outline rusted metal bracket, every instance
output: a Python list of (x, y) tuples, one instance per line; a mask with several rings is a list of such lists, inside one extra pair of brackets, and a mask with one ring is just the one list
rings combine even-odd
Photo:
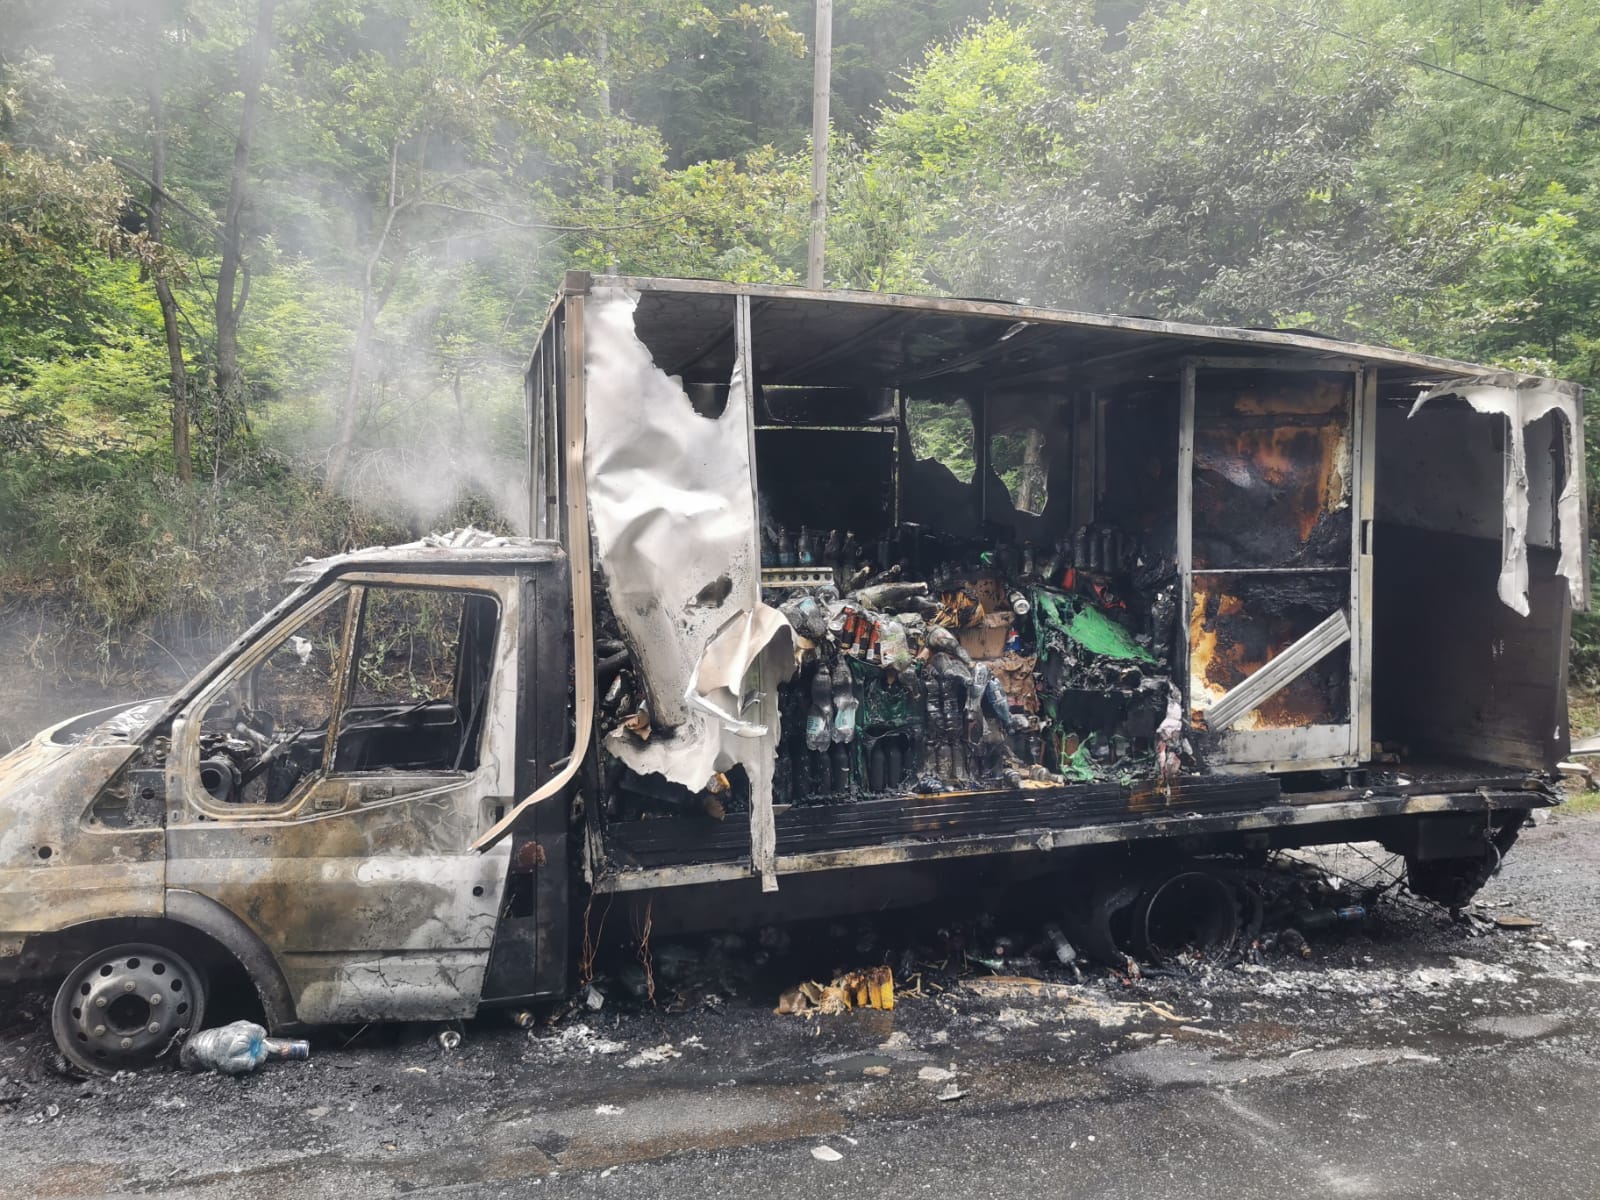
[(1328, 654), (1351, 640), (1351, 627), (1348, 613), (1340, 608), (1211, 705), (1204, 714), (1208, 727), (1215, 731), (1226, 729), (1300, 676)]

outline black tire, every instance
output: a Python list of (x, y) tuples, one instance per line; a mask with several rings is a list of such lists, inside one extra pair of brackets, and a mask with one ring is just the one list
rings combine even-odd
[(200, 1028), (205, 1013), (207, 978), (187, 958), (168, 947), (147, 943), (116, 944), (87, 957), (68, 973), (56, 995), (52, 1013), (52, 1031), (58, 1047), (71, 1064), (91, 1073), (110, 1074), (120, 1070), (137, 1070), (152, 1065), (183, 1036)]
[(1468, 858), (1449, 858), (1423, 861), (1411, 856), (1406, 857), (1407, 885), (1412, 892), (1454, 911), (1465, 907), (1500, 868), (1504, 855), (1516, 841), (1521, 827), (1521, 820), (1512, 822), (1495, 832), (1481, 856)]

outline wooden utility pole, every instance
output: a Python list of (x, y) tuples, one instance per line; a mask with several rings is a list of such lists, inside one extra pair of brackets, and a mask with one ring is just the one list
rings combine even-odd
[(829, 111), (831, 80), (831, 44), (832, 0), (816, 0), (813, 97), (813, 159), (807, 280), (808, 288), (819, 289), (825, 287), (824, 264), (825, 229), (827, 205), (827, 163), (830, 120)]
[[(610, 123), (613, 114), (609, 81), (609, 38), (606, 29), (602, 27), (599, 33), (598, 56), (600, 73), (599, 88), (599, 97), (606, 124), (603, 132), (604, 158), (601, 184), (607, 207), (606, 222), (614, 225), (618, 219), (615, 209), (615, 182)], [(617, 260), (608, 235), (604, 242), (607, 275), (617, 275)]]

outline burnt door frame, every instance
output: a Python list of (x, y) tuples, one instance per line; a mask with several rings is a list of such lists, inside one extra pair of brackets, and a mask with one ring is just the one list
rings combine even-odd
[[(1371, 607), (1376, 371), (1356, 360), (1339, 358), (1302, 359), (1199, 356), (1183, 360), (1181, 374), (1177, 516), (1177, 557), (1181, 591), (1178, 674), (1187, 722), (1192, 722), (1190, 639), (1195, 573), (1193, 558), (1194, 509), (1193, 498), (1197, 374), (1202, 371), (1349, 374), (1352, 378), (1350, 426), (1350, 555), (1347, 612), (1349, 620), (1349, 709), (1347, 722), (1337, 725), (1245, 731), (1219, 732), (1208, 762), (1220, 770), (1289, 771), (1353, 766), (1370, 758), (1371, 724)], [(1236, 574), (1240, 571), (1210, 570), (1199, 574)]]

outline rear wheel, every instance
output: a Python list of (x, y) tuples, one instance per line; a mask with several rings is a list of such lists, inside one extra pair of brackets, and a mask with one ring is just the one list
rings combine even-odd
[(88, 1072), (105, 1073), (149, 1066), (170, 1048), (177, 1036), (198, 1029), (205, 1013), (206, 977), (187, 959), (170, 948), (145, 942), (116, 945), (87, 957), (68, 973), (55, 998), (51, 1027), (58, 1046), (69, 1061)]
[(1477, 856), (1422, 860), (1413, 855), (1406, 858), (1407, 884), (1411, 891), (1454, 911), (1465, 907), (1477, 893), (1500, 868), (1504, 855), (1517, 839), (1522, 824), (1519, 820), (1503, 826), (1486, 843), (1482, 854)]

